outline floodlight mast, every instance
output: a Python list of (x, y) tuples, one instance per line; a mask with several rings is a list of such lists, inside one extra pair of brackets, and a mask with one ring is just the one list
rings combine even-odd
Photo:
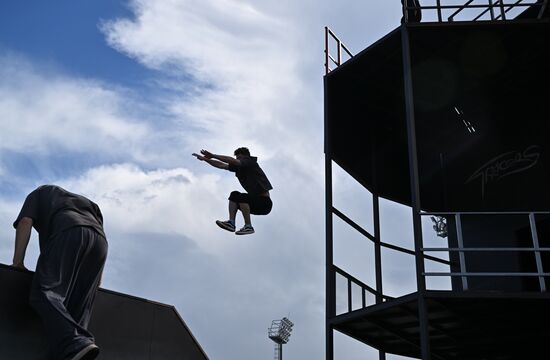
[(285, 317), (280, 320), (273, 320), (271, 325), (268, 331), (268, 337), (275, 342), (275, 360), (282, 360), (282, 345), (288, 343), (292, 331), (293, 323), (287, 318)]

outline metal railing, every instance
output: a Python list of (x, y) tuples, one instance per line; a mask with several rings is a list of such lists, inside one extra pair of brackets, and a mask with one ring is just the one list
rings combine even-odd
[[(347, 284), (347, 293), (346, 298), (347, 308), (347, 312), (354, 311), (353, 306), (352, 285), (358, 286), (361, 290), (361, 300), (362, 308), (369, 306), (366, 301), (366, 295), (369, 294), (373, 295), (382, 301), (386, 301), (394, 298), (383, 293), (366, 284), (357, 278), (335, 265), (332, 265), (328, 270), (331, 276), (335, 277), (338, 274), (346, 280)], [(378, 246), (389, 249), (412, 256), (416, 255), (415, 251), (396, 245), (380, 241), (377, 237), (372, 234), (352, 220), (342, 212), (333, 206), (328, 210), (335, 216), (339, 218), (369, 241)], [(452, 262), (438, 257), (425, 254), (420, 254), (424, 259), (451, 266)], [(334, 295), (338, 298), (337, 294)], [(381, 278), (381, 273), (379, 275)]]
[[(435, 252), (458, 253), (459, 268), (460, 272), (425, 272), (421, 275), (425, 277), (436, 276), (459, 277), (461, 278), (463, 290), (469, 290), (468, 278), (473, 277), (538, 277), (540, 292), (546, 292), (546, 284), (545, 277), (550, 277), (550, 272), (544, 272), (541, 253), (550, 252), (550, 248), (539, 247), (540, 245), (536, 223), (535, 215), (550, 215), (550, 212), (463, 212), (431, 213), (425, 212), (420, 214), (422, 216), (438, 216), (446, 218), (452, 217), (455, 223), (457, 247), (434, 247), (420, 248), (424, 258), (430, 260), (425, 255), (426, 252)], [(519, 215), (528, 216), (532, 242), (533, 247), (468, 247), (464, 245), (462, 221), (464, 216), (473, 216), (502, 215)], [(535, 260), (536, 272), (506, 272), (500, 271), (488, 272), (490, 271), (476, 272), (468, 271), (466, 265), (466, 258), (465, 253), (472, 252), (496, 253), (500, 252), (517, 253), (523, 252), (533, 253)]]
[[(426, 261), (430, 261), (449, 266), (450, 272), (426, 272), (422, 273), (422, 277), (461, 277), (462, 291), (469, 291), (468, 279), (472, 277), (538, 277), (540, 292), (547, 292), (545, 277), (550, 277), (550, 272), (544, 272), (541, 253), (550, 252), (550, 248), (540, 246), (536, 222), (536, 215), (550, 215), (550, 212), (422, 212), (419, 216), (439, 216), (447, 219), (452, 217), (455, 223), (457, 247), (424, 247), (420, 249), (420, 256)], [(523, 215), (528, 217), (532, 240), (532, 246), (528, 247), (468, 247), (464, 245), (462, 221), (464, 217), (473, 215), (477, 216), (492, 215)], [(477, 252), (495, 253), (499, 252), (518, 253), (533, 253), (535, 258), (536, 272), (468, 271), (466, 264), (466, 253)], [(337, 266), (333, 264), (329, 270), (333, 277), (339, 275), (345, 279), (347, 287), (346, 300), (348, 313), (354, 311), (353, 304), (354, 297), (352, 293), (352, 286), (356, 284), (361, 290), (361, 309), (375, 304), (367, 304), (366, 297), (369, 294), (380, 297), (384, 302), (395, 297), (383, 294)], [(377, 241), (375, 237), (340, 211), (333, 207), (331, 212), (373, 243)], [(407, 255), (416, 256), (415, 251), (395, 245), (382, 242), (378, 240), (380, 246), (400, 252)], [(447, 253), (450, 259), (452, 253), (458, 253), (458, 261), (447, 260), (436, 256), (427, 255), (431, 252)], [(458, 267), (460, 271), (452, 271), (451, 267)], [(456, 289), (452, 291), (461, 291)]]
[(334, 276), (337, 274), (341, 276), (346, 280), (347, 290), (347, 312), (354, 311), (353, 306), (352, 285), (358, 286), (361, 290), (361, 300), (362, 308), (368, 307), (367, 300), (367, 294), (370, 294), (374, 296), (380, 296), (384, 301), (394, 298), (389, 296), (382, 294), (375, 289), (371, 287), (355, 277), (333, 264), (332, 269)]
[[(325, 75), (332, 71), (331, 64), (337, 67), (343, 63), (343, 56), (345, 54), (347, 58), (345, 61), (354, 56), (351, 52), (333, 32), (327, 27), (325, 27), (325, 51), (324, 49), (325, 57)], [(330, 51), (331, 50), (330, 43), (332, 39), (336, 44), (336, 53), (334, 57)]]
[[(471, 17), (467, 17), (461, 21), (478, 21), (482, 20), (489, 21), (504, 21), (513, 19), (506, 16), (512, 9), (526, 9), (530, 7), (539, 7), (536, 19), (540, 21), (549, 5), (549, 0), (517, 0), (514, 2), (505, 2), (505, 0), (485, 0), (481, 1), (469, 0), (459, 6), (457, 3), (452, 4), (453, 0), (446, 0), (444, 5), (442, 0), (436, 0), (434, 5), (421, 5), (422, 0), (418, 2), (415, 0), (403, 0), (402, 13), (403, 11), (403, 18), (405, 23), (418, 22), (412, 14), (416, 12), (436, 12), (437, 16), (437, 22), (445, 22), (444, 12), (455, 10), (450, 16), (446, 17), (446, 22), (453, 22), (459, 14), (464, 14), (466, 10), (482, 10)], [(487, 14), (489, 15), (487, 19), (482, 19)]]

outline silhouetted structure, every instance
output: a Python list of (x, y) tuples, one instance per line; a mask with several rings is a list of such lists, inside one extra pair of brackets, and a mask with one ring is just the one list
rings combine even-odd
[[(325, 119), (326, 189), (326, 359), (333, 360), (333, 331), (337, 330), (379, 350), (381, 360), (389, 353), (424, 359), (526, 359), (546, 352), (550, 329), (550, 301), (546, 281), (550, 272), (550, 138), (545, 130), (549, 115), (550, 83), (550, 29), (548, 1), (517, 1), (512, 5), (496, 0), (483, 5), (468, 0), (464, 6), (446, 5), (447, 1), (436, 1), (436, 5), (421, 6), (423, 23), (409, 22), (406, 1), (403, 15), (405, 23), (354, 57), (327, 28), (326, 34)], [(369, 285), (334, 264), (333, 220), (335, 216), (352, 227), (374, 244), (375, 284)], [(372, 193), (374, 228), (370, 233), (332, 205), (332, 169), (333, 161)], [(395, 298), (384, 295), (382, 279), (382, 249), (408, 254), (415, 258), (416, 292)], [(380, 197), (410, 206), (412, 214), (414, 249), (406, 248), (381, 241), (379, 202)], [(431, 217), (438, 236), (446, 236), (446, 245), (428, 249), (423, 242), (422, 223)], [(344, 279), (348, 289), (343, 298), (348, 310), (337, 315), (336, 277)], [(435, 276), (450, 277), (450, 289), (428, 289), (425, 279)], [(426, 263), (442, 265), (447, 271), (426, 271)], [(328, 48), (330, 42), (336, 42), (337, 55), (333, 55)], [(342, 54), (352, 57), (342, 62)], [(368, 296), (374, 297), (373, 303), (367, 303)]]
[[(96, 342), (102, 350), (97, 360), (208, 360), (206, 354), (174, 307), (103, 289), (99, 289), (95, 303), (90, 328), (96, 337)], [(40, 319), (33, 311), (28, 304), (29, 289), (32, 278), (32, 272), (17, 270), (0, 263), (0, 359), (21, 360), (47, 360), (47, 344)]]
[(273, 320), (271, 325), (268, 331), (268, 336), (271, 340), (275, 342), (275, 353), (274, 360), (282, 360), (282, 345), (288, 343), (292, 330), (293, 324), (288, 318), (284, 317), (280, 320)]

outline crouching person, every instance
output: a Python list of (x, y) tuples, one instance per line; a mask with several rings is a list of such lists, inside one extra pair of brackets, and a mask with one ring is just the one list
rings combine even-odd
[[(234, 190), (229, 197), (229, 219), (225, 221), (217, 220), (216, 224), (226, 230), (233, 232), (238, 235), (243, 235), (255, 233), (251, 220), (251, 214), (258, 215), (266, 215), (270, 213), (273, 205), (271, 200), (269, 191), (273, 188), (267, 177), (257, 162), (257, 157), (252, 157), (248, 149), (242, 146), (234, 151), (235, 157), (214, 154), (206, 150), (201, 150), (200, 154), (193, 154), (198, 160), (206, 162), (214, 167), (234, 172), (241, 185), (246, 190), (246, 194)], [(238, 209), (242, 213), (244, 221), (244, 225), (241, 229), (236, 231), (236, 226), (235, 222)]]
[(15, 250), (12, 266), (24, 269), (24, 257), (33, 226), (39, 235), (40, 254), (32, 284), (29, 301), (42, 320), (46, 331), (52, 359), (57, 360), (93, 360), (99, 355), (99, 349), (95, 344), (94, 337), (87, 329), (96, 292), (99, 286), (108, 248), (103, 228), (103, 219), (100, 209), (95, 203), (80, 195), (74, 194), (54, 185), (43, 185), (34, 190), (27, 196), (19, 215), (13, 225), (16, 229)]

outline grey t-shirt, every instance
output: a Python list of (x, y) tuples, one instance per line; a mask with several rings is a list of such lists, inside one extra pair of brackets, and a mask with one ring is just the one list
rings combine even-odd
[(273, 188), (267, 177), (257, 162), (257, 157), (252, 157), (248, 156), (240, 159), (241, 166), (231, 165), (228, 166), (228, 170), (234, 172), (242, 186), (249, 194), (258, 195), (272, 189)]
[(20, 221), (24, 216), (33, 219), (33, 226), (39, 234), (40, 249), (43, 250), (49, 240), (60, 233), (70, 228), (81, 226), (91, 227), (104, 237), (103, 218), (100, 210), (97, 204), (83, 196), (69, 192), (59, 186), (51, 185), (43, 185), (34, 190), (27, 196), (20, 212), (13, 225), (15, 229)]

